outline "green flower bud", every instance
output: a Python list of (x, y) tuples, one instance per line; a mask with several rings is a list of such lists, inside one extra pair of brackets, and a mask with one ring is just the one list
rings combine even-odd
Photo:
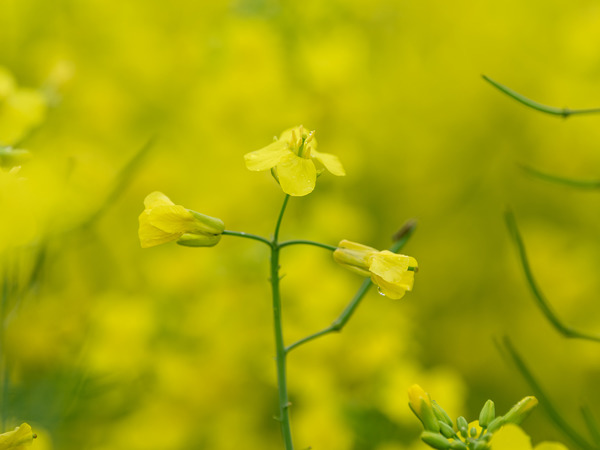
[(529, 396), (524, 398), (511, 408), (508, 413), (504, 415), (504, 419), (505, 423), (512, 423), (518, 425), (528, 416), (533, 409), (538, 404), (538, 400), (534, 396)]
[(469, 431), (470, 437), (476, 437), (477, 433), (477, 429), (476, 427), (472, 427)]
[(457, 440), (452, 441), (451, 446), (451, 450), (467, 450), (467, 445), (463, 442), (462, 441), (457, 439)]
[(425, 429), (429, 431), (438, 432), (440, 429), (439, 424), (434, 412), (429, 394), (424, 391), (419, 385), (415, 384), (409, 388), (408, 392), (409, 400), (409, 407), (421, 421)]
[(494, 420), (495, 416), (495, 406), (493, 400), (487, 400), (482, 409), (480, 413), (479, 419), (479, 423), (482, 428), (486, 428), (490, 422)]
[(457, 425), (458, 429), (463, 437), (466, 438), (468, 437), (468, 423), (466, 419), (462, 416), (461, 416), (457, 418)]
[(488, 434), (494, 432), (498, 430), (504, 425), (505, 421), (503, 416), (498, 416), (493, 420), (489, 423), (487, 428)]
[(453, 438), (456, 434), (453, 428), (446, 423), (440, 420), (438, 422), (440, 426), (440, 430), (443, 435), (448, 438)]
[(427, 444), (432, 447), (439, 450), (446, 450), (451, 448), (451, 442), (446, 438), (438, 433), (428, 431), (424, 431), (421, 435), (421, 439)]
[(480, 440), (476, 442), (473, 448), (475, 450), (483, 450), (488, 449), (490, 448), (489, 443), (483, 440)]
[(439, 420), (445, 423), (451, 427), (451, 429), (454, 425), (450, 417), (449, 416), (441, 406), (434, 400), (432, 400), (432, 405), (434, 412), (434, 413), (438, 419)]
[(210, 247), (216, 245), (220, 241), (221, 235), (188, 234), (184, 234), (175, 242), (178, 244), (183, 246), (194, 247)]

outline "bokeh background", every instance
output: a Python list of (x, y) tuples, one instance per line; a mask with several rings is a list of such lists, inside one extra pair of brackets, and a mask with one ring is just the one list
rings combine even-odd
[[(600, 178), (599, 116), (563, 119), (534, 112), (500, 94), (479, 77), (483, 73), (545, 104), (576, 107), (600, 106), (600, 5), (593, 0), (561, 1), (447, 2), (404, 0), (210, 1), (1, 0), (0, 9), (0, 123), (0, 142), (31, 151), (28, 161), (3, 160), (0, 199), (0, 246), (2, 261), (2, 419), (5, 430), (29, 421), (39, 435), (33, 449), (78, 450), (281, 449), (278, 424), (266, 247), (251, 241), (225, 237), (215, 249), (189, 249), (173, 244), (142, 250), (137, 239), (137, 220), (146, 194), (158, 189), (186, 207), (223, 219), (228, 229), (270, 236), (284, 194), (268, 173), (247, 172), (242, 155), (262, 147), (286, 128), (301, 124), (317, 131), (320, 150), (340, 156), (348, 175), (342, 179), (324, 173), (312, 195), (290, 201), (281, 237), (312, 239), (332, 244), (346, 238), (384, 249), (405, 219), (418, 218), (419, 227), (404, 251), (418, 259), (420, 267), (414, 291), (398, 302), (371, 292), (342, 334), (328, 336), (294, 351), (288, 359), (293, 431), (297, 448), (321, 450), (419, 450), (419, 425), (407, 407), (406, 389), (416, 381), (452, 414), (475, 419), (486, 398), (492, 398), (501, 413), (531, 391), (509, 360), (503, 359), (493, 341), (508, 335), (568, 421), (582, 430), (578, 406), (585, 400), (600, 418), (600, 346), (559, 337), (534, 305), (502, 217), (508, 207), (516, 214), (538, 281), (559, 314), (568, 323), (589, 331), (599, 331), (600, 195), (597, 191), (578, 191), (526, 176), (518, 162), (560, 175), (589, 179)], [(362, 281), (336, 265), (322, 248), (287, 248), (282, 259), (285, 332), (289, 342), (330, 324)], [(541, 408), (524, 424), (534, 441), (556, 439), (570, 445)], [(140, 155), (140, 150), (153, 137), (152, 148)]]

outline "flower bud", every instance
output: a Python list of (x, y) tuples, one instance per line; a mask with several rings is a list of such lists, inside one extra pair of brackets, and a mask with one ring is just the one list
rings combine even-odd
[(409, 400), (409, 407), (421, 421), (426, 430), (435, 432), (439, 432), (440, 426), (433, 410), (432, 404), (429, 396), (419, 385), (415, 384), (409, 388), (408, 392)]
[(440, 420), (438, 420), (438, 421), (440, 428), (441, 433), (447, 438), (453, 438), (456, 434), (453, 428), (446, 423)]
[(436, 449), (442, 450), (451, 449), (451, 442), (446, 438), (438, 433), (428, 431), (424, 431), (421, 435), (421, 439), (427, 444), (432, 447)]
[(537, 405), (538, 401), (535, 397), (531, 396), (527, 396), (520, 401), (509, 410), (509, 412), (504, 415), (504, 423), (512, 423), (518, 425), (524, 420)]
[(432, 406), (435, 414), (438, 419), (439, 420), (445, 423), (451, 427), (452, 429), (454, 425), (451, 419), (444, 409), (434, 400), (432, 400)]
[(463, 437), (466, 438), (468, 437), (468, 423), (466, 419), (462, 416), (461, 416), (457, 418), (457, 427)]
[(482, 409), (480, 413), (479, 419), (479, 423), (482, 428), (486, 428), (490, 422), (494, 420), (495, 416), (495, 406), (493, 400), (487, 400)]

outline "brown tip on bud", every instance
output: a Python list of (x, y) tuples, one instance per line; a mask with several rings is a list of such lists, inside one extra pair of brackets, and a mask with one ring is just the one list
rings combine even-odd
[(32, 436), (34, 440), (35, 439), (37, 438), (37, 434), (34, 433)]
[(416, 228), (417, 224), (417, 220), (413, 218), (406, 221), (404, 225), (392, 236), (392, 241), (395, 242), (400, 240), (405, 236), (410, 233)]

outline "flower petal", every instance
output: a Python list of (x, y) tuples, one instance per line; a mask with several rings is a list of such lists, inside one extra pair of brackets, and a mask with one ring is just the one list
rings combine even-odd
[(148, 223), (153, 226), (167, 233), (183, 233), (194, 229), (195, 223), (194, 217), (187, 209), (180, 205), (168, 205), (164, 206), (159, 206), (145, 211), (149, 211), (148, 218)]
[(294, 196), (303, 196), (311, 193), (314, 189), (316, 181), (316, 169), (312, 160), (305, 159), (288, 152), (288, 156), (277, 165), (277, 172), (282, 190), (287, 194)]
[(331, 154), (318, 152), (312, 148), (311, 152), (311, 156), (324, 166), (328, 171), (334, 175), (339, 176), (345, 176), (346, 174), (341, 162), (337, 156)]
[(31, 427), (26, 423), (24, 423), (12, 431), (0, 434), (0, 449), (5, 450), (24, 450), (32, 444), (34, 437)]
[(513, 424), (507, 424), (498, 431), (494, 433), (491, 443), (491, 450), (530, 450), (532, 449), (530, 437), (519, 427)]
[(261, 171), (270, 169), (278, 165), (282, 160), (292, 153), (288, 148), (288, 143), (282, 139), (280, 139), (261, 149), (248, 153), (244, 156), (247, 168), (252, 171)]
[(401, 299), (405, 295), (406, 291), (410, 291), (414, 282), (414, 272), (406, 272), (405, 275), (406, 278), (399, 282), (390, 282), (377, 275), (372, 273), (371, 276), (372, 281), (378, 286), (380, 293), (393, 300)]
[(394, 253), (387, 250), (385, 250), (372, 255), (369, 270), (376, 275), (389, 282), (394, 283), (402, 281), (409, 266), (410, 258), (407, 256)]
[(159, 206), (175, 205), (166, 195), (159, 191), (155, 191), (145, 197), (144, 201), (144, 205), (146, 209), (150, 209)]
[(138, 233), (142, 249), (143, 248), (148, 248), (176, 240), (180, 237), (182, 233), (168, 233), (152, 225), (149, 220), (150, 214), (150, 210), (144, 210), (139, 217), (139, 228)]

